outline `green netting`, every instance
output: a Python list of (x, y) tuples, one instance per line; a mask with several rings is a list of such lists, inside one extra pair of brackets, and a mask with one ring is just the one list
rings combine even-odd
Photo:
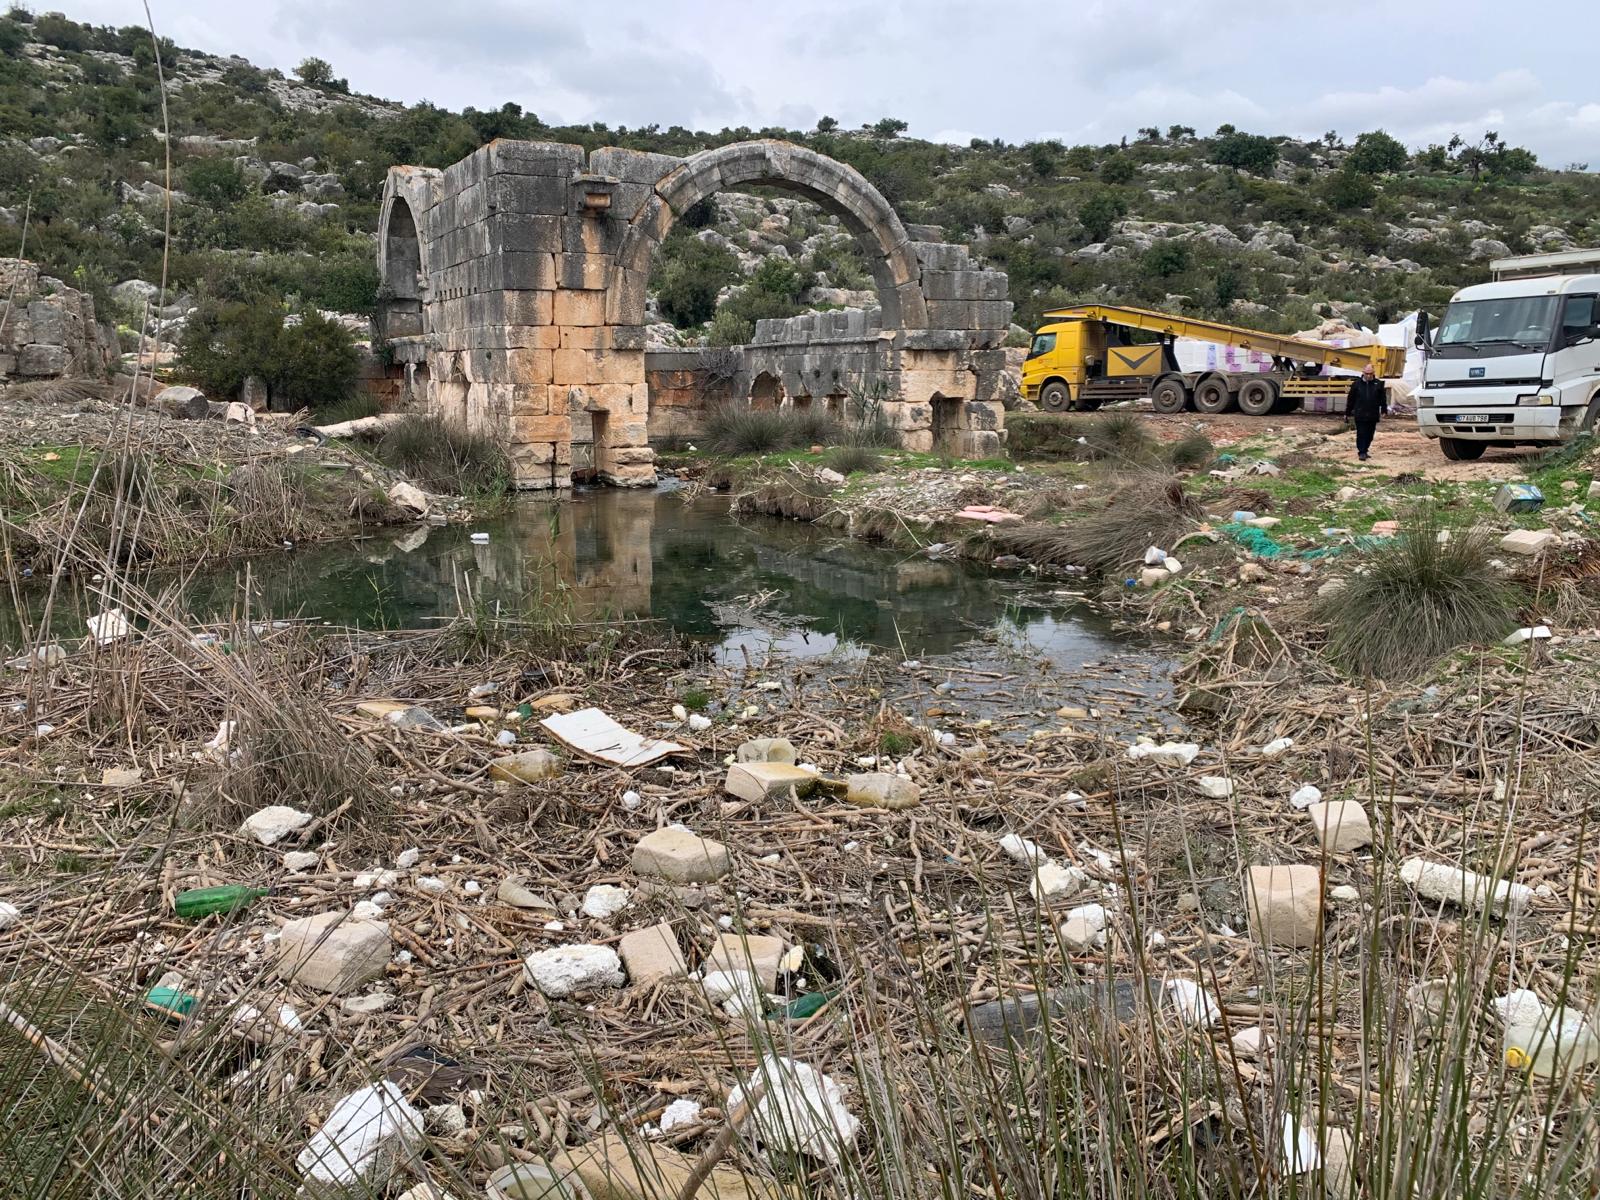
[(1387, 538), (1367, 535), (1351, 537), (1349, 544), (1318, 547), (1307, 550), (1299, 550), (1286, 546), (1273, 537), (1264, 529), (1246, 524), (1230, 522), (1221, 526), (1220, 531), (1260, 558), (1272, 560), (1287, 559), (1314, 560), (1336, 556), (1351, 548), (1366, 550), (1382, 544)]

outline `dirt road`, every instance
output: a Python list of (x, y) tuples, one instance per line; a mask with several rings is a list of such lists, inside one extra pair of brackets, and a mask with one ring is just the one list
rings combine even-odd
[[(1341, 417), (1300, 413), (1259, 419), (1236, 413), (1215, 415), (1192, 413), (1165, 415), (1145, 413), (1157, 436), (1164, 441), (1176, 440), (1197, 427), (1202, 430), (1221, 448), (1243, 440), (1266, 437), (1269, 444), (1280, 439), (1285, 448), (1326, 455), (1329, 461), (1354, 471), (1371, 472), (1375, 477), (1414, 473), (1431, 480), (1452, 481), (1494, 480), (1519, 476), (1523, 460), (1540, 452), (1536, 446), (1489, 450), (1481, 460), (1455, 463), (1444, 458), (1436, 443), (1420, 434), (1411, 415), (1392, 416), (1380, 424), (1368, 463), (1357, 462), (1353, 432), (1344, 431)], [(1307, 445), (1319, 437), (1323, 441)]]

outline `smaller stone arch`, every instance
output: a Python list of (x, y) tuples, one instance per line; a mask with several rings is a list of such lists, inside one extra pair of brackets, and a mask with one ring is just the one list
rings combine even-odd
[(921, 282), (921, 267), (904, 224), (882, 193), (854, 168), (802, 146), (770, 139), (731, 144), (696, 154), (662, 177), (631, 219), (620, 249), (610, 292), (614, 301), (607, 319), (618, 325), (641, 325), (644, 320), (644, 295), (653, 253), (682, 213), (719, 191), (735, 191), (748, 185), (768, 185), (812, 201), (839, 218), (863, 249), (874, 280), (885, 329), (926, 329), (930, 321)]
[(776, 376), (768, 372), (760, 372), (752, 382), (750, 393), (750, 408), (758, 410), (776, 410), (782, 405), (785, 398), (785, 391), (781, 380)]

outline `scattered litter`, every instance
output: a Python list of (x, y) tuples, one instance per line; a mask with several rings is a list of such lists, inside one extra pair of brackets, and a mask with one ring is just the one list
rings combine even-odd
[(348, 1095), (335, 1105), (325, 1122), (295, 1161), (311, 1193), (318, 1196), (380, 1195), (406, 1159), (420, 1147), (424, 1121), (393, 1082), (385, 1080)]
[(861, 1122), (845, 1107), (842, 1091), (833, 1079), (807, 1064), (774, 1054), (765, 1055), (749, 1079), (729, 1094), (726, 1107), (730, 1113), (738, 1109), (758, 1087), (766, 1088), (751, 1108), (749, 1120), (745, 1126), (766, 1149), (775, 1165), (793, 1161), (795, 1155), (804, 1154), (837, 1168), (858, 1135)]
[(1312, 1132), (1303, 1127), (1292, 1114), (1284, 1114), (1283, 1119), (1282, 1146), (1282, 1158), (1285, 1171), (1291, 1174), (1302, 1174), (1322, 1167), (1322, 1158)]
[(1272, 759), (1280, 756), (1294, 746), (1294, 739), (1289, 737), (1280, 737), (1259, 748), (1256, 753), (1263, 758)]
[(1224, 777), (1216, 776), (1203, 776), (1198, 779), (1197, 784), (1198, 789), (1203, 796), (1214, 799), (1225, 799), (1232, 796), (1235, 790), (1232, 781)]
[(674, 754), (685, 753), (687, 748), (674, 742), (646, 738), (621, 726), (597, 708), (586, 708), (575, 712), (552, 715), (539, 722), (555, 739), (585, 757), (618, 767), (642, 767)]
[(105, 612), (89, 617), (85, 623), (88, 630), (96, 645), (103, 646), (127, 637), (131, 631), (131, 627), (122, 609), (112, 609)]
[(1048, 856), (1038, 844), (1016, 834), (1006, 834), (999, 841), (999, 847), (1007, 856), (1018, 862), (1032, 864), (1040, 864), (1048, 861)]
[(1147, 759), (1159, 765), (1181, 767), (1188, 766), (1198, 756), (1200, 748), (1197, 744), (1191, 743), (1166, 742), (1158, 745), (1148, 742), (1141, 742), (1128, 747), (1127, 757), (1136, 761)]
[(1193, 1027), (1211, 1027), (1220, 1016), (1220, 1009), (1207, 990), (1192, 980), (1181, 978), (1174, 978), (1164, 981), (1165, 1000), (1182, 1022)]
[(664, 1134), (699, 1124), (702, 1107), (699, 1102), (688, 1099), (678, 1099), (669, 1104), (659, 1119), (658, 1128)]
[(1502, 644), (1508, 646), (1515, 646), (1531, 640), (1541, 640), (1550, 639), (1553, 635), (1551, 629), (1545, 625), (1537, 625), (1518, 629), (1504, 639)]
[(474, 532), (469, 535), (470, 540), (473, 544), (484, 545), (488, 544), (490, 540), (490, 535), (485, 532)]
[(1537, 486), (1530, 483), (1509, 483), (1499, 486), (1491, 500), (1492, 506), (1500, 512), (1513, 515), (1537, 511), (1544, 506), (1545, 499), (1542, 492)]

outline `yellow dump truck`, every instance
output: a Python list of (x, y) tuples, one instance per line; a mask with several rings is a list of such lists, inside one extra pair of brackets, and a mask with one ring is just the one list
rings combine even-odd
[[(1331, 366), (1358, 372), (1370, 363), (1381, 378), (1396, 378), (1404, 371), (1404, 349), (1380, 346), (1342, 347), (1136, 307), (1088, 304), (1047, 312), (1022, 367), (1021, 394), (1048, 411), (1091, 410), (1108, 401), (1149, 397), (1156, 412), (1177, 413), (1189, 409), (1211, 414), (1237, 410), (1252, 416), (1297, 410), (1343, 413), (1349, 377), (1321, 376), (1321, 368)], [(1275, 369), (1262, 372), (1184, 371), (1178, 366), (1173, 345), (1179, 336), (1270, 354)]]

